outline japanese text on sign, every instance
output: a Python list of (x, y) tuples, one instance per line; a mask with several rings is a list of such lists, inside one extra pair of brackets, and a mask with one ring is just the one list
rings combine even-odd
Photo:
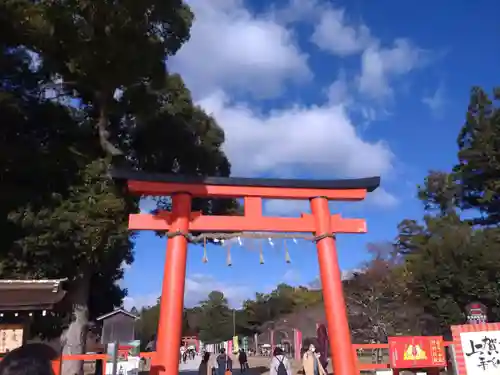
[(441, 337), (439, 338), (435, 338), (430, 340), (431, 354), (432, 363), (437, 364), (446, 364), (445, 354), (444, 349), (444, 344), (442, 339)]
[(400, 369), (409, 368), (419, 368), (442, 367), (446, 366), (446, 361), (444, 351), (444, 345), (442, 337), (438, 336), (401, 336), (397, 337), (389, 337), (389, 354), (392, 368)]
[(468, 375), (473, 375), (477, 374), (486, 375), (500, 374), (500, 331), (481, 331), (479, 332), (464, 332), (460, 333), (460, 339), (464, 356), (466, 370)]
[(20, 326), (14, 325), (0, 325), (0, 353), (7, 353), (23, 345), (23, 327), (19, 325)]

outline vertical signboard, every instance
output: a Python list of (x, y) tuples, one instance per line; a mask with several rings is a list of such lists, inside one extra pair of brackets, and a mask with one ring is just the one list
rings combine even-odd
[(455, 349), (458, 375), (496, 375), (500, 374), (500, 323), (481, 323), (477, 324), (460, 325), (451, 327)]

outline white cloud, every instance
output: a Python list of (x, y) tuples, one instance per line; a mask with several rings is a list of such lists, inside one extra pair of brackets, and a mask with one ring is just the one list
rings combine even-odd
[[(361, 70), (357, 78), (359, 93), (372, 99), (383, 99), (391, 96), (393, 92), (391, 84), (396, 77), (404, 75), (425, 63), (426, 59), (426, 53), (406, 39), (400, 38), (395, 40), (392, 46), (385, 46), (380, 39), (373, 35), (367, 25), (350, 21), (346, 16), (345, 9), (337, 8), (325, 2), (316, 2), (314, 8), (316, 16), (311, 17), (311, 10), (304, 19), (314, 20), (314, 31), (311, 39), (319, 48), (336, 56), (343, 57), (360, 54)], [(301, 0), (296, 0), (298, 4), (293, 2), (289, 5), (291, 13), (298, 14), (292, 10), (304, 7)]]
[(136, 296), (128, 296), (124, 298), (123, 303), (125, 309), (129, 310), (135, 307), (139, 310), (143, 307), (147, 307), (150, 306), (155, 305), (157, 300), (159, 296), (159, 293), (149, 293)]
[[(382, 140), (366, 140), (361, 132), (365, 123), (381, 117), (370, 103), (357, 103), (356, 110), (366, 122), (355, 125), (349, 113), (358, 101), (353, 94), (360, 91), (368, 95), (390, 93), (389, 78), (408, 71), (413, 67), (413, 60), (405, 55), (413, 51), (411, 43), (401, 40), (396, 41), (394, 48), (383, 48), (366, 26), (349, 24), (344, 10), (334, 8), (325, 1), (291, 0), (287, 8), (264, 14), (256, 14), (246, 9), (242, 0), (189, 1), (196, 17), (189, 42), (168, 63), (169, 69), (181, 73), (197, 102), (216, 118), (225, 131), (226, 139), (224, 147), (231, 162), (233, 175), (250, 176), (296, 177), (306, 175), (313, 178), (365, 177), (371, 175), (390, 175), (394, 169), (395, 158), (389, 146)], [(234, 99), (238, 93), (250, 93), (260, 97), (278, 94), (289, 81), (301, 82), (311, 76), (307, 62), (307, 56), (296, 43), (294, 26), (297, 21), (313, 22), (316, 27), (312, 39), (332, 52), (345, 55), (354, 53), (362, 55), (362, 69), (356, 82), (340, 72), (336, 81), (325, 85), (325, 102), (307, 106), (300, 103), (282, 101), (280, 109), (263, 112), (249, 101)], [(393, 203), (396, 198), (377, 201)]]
[(295, 285), (300, 283), (302, 279), (302, 275), (301, 274), (298, 270), (291, 268), (285, 272), (285, 273), (282, 279), (284, 283)]
[(186, 278), (184, 302), (185, 306), (192, 306), (196, 305), (201, 301), (207, 298), (208, 294), (212, 291), (216, 290), (222, 292), (227, 299), (231, 307), (239, 308), (244, 300), (250, 298), (254, 295), (254, 292), (250, 286), (246, 286), (235, 282), (223, 282), (210, 275), (199, 274), (195, 274)]
[(299, 21), (309, 21), (314, 20), (317, 16), (320, 5), (320, 0), (289, 0), (285, 7), (282, 7), (277, 9), (271, 5), (271, 16), (279, 22), (283, 24), (287, 24)]
[[(289, 217), (297, 217), (302, 213), (311, 213), (309, 201), (299, 200), (267, 200), (265, 204), (265, 214)], [(372, 205), (379, 208), (384, 208), (386, 209), (396, 207), (399, 203), (399, 199), (382, 188), (379, 188), (373, 192), (368, 194), (364, 203)], [(330, 202), (331, 212), (335, 212), (336, 206), (336, 202)]]
[(196, 97), (201, 97), (216, 89), (234, 90), (252, 93), (262, 98), (279, 94), (284, 83), (288, 81), (302, 82), (312, 77), (307, 64), (307, 56), (296, 45), (292, 31), (266, 17), (257, 17), (244, 7), (243, 0), (193, 0), (189, 2), (196, 17), (191, 33), (191, 39), (168, 64), (170, 69), (181, 72), (187, 84), (193, 91)]
[[(207, 297), (210, 292), (215, 290), (223, 292), (231, 307), (239, 308), (244, 300), (253, 297), (254, 293), (251, 287), (233, 282), (222, 282), (210, 275), (200, 274), (194, 274), (186, 277), (185, 286), (184, 306), (191, 307), (196, 305)], [(147, 293), (139, 295), (127, 296), (124, 300), (124, 306), (129, 309), (134, 306), (137, 308), (154, 305), (161, 294), (161, 292), (155, 293)]]
[(446, 104), (445, 91), (442, 85), (435, 90), (433, 94), (426, 96), (422, 99), (422, 103), (428, 107), (431, 112), (434, 116), (440, 116)]
[(383, 188), (379, 188), (373, 192), (368, 194), (366, 200), (367, 203), (372, 204), (379, 207), (390, 208), (397, 206), (399, 202), (398, 198), (393, 195)]
[[(244, 300), (254, 298), (256, 291), (251, 285), (245, 285), (234, 281), (228, 282), (224, 282), (211, 275), (203, 274), (193, 274), (186, 277), (185, 286), (184, 306), (191, 307), (197, 305), (208, 297), (209, 293), (213, 291), (221, 291), (227, 299), (230, 307), (236, 308), (240, 308)], [(139, 309), (142, 307), (155, 305), (161, 293), (156, 293), (146, 293), (135, 296), (128, 296), (124, 298), (124, 308), (129, 309), (135, 307)], [(293, 268), (289, 268), (282, 277), (280, 282), (282, 282), (294, 285), (300, 283), (302, 277), (300, 272)], [(270, 293), (277, 285), (268, 285), (262, 289), (263, 293)]]
[(390, 82), (392, 78), (406, 74), (419, 66), (422, 62), (424, 52), (416, 47), (409, 41), (405, 39), (397, 39), (392, 47), (387, 48), (381, 47), (377, 44), (368, 47), (363, 53), (361, 59), (361, 72), (359, 76), (359, 91), (363, 94), (367, 95), (375, 99), (387, 97), (392, 95), (393, 91), (390, 86)]
[(311, 39), (317, 46), (324, 50), (339, 56), (346, 56), (359, 53), (372, 43), (372, 38), (370, 34), (370, 30), (364, 25), (350, 25), (346, 18), (344, 9), (337, 9), (331, 8), (321, 12), (318, 23), (316, 24), (314, 32)]
[(381, 141), (369, 142), (362, 139), (347, 114), (344, 105), (330, 105), (306, 107), (297, 105), (265, 115), (259, 113), (244, 103), (231, 103), (223, 92), (219, 92), (200, 101), (201, 106), (214, 115), (218, 121), (224, 128), (226, 136), (225, 150), (231, 160), (233, 175), (257, 175), (279, 171), (280, 176), (294, 176), (304, 174), (326, 177), (357, 177), (391, 173), (394, 156), (388, 145)]
[(329, 86), (327, 90), (327, 94), (328, 100), (331, 105), (348, 104), (350, 105), (352, 99), (349, 94), (350, 88), (347, 79), (346, 75), (342, 70), (336, 80)]

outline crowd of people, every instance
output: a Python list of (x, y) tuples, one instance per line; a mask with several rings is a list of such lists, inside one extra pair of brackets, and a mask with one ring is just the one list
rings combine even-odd
[[(43, 344), (27, 344), (8, 353), (0, 362), (0, 375), (54, 375), (51, 361), (57, 358), (57, 353), (51, 348)], [(203, 353), (202, 359), (198, 371), (199, 375), (231, 375), (233, 371), (233, 362), (230, 356), (226, 353), (225, 349), (221, 349), (218, 355), (213, 360), (211, 353), (207, 352)], [(305, 375), (328, 375), (319, 360), (319, 355), (316, 351), (315, 345), (311, 343), (307, 348), (303, 354), (302, 359), (303, 370)], [(270, 362), (270, 375), (292, 375), (291, 363), (281, 348), (275, 347), (272, 358)], [(238, 354), (238, 359), (241, 374), (247, 372), (249, 368), (247, 355), (244, 350), (240, 350)]]
[[(198, 371), (198, 375), (231, 375), (233, 371), (233, 366), (231, 357), (226, 353), (225, 349), (221, 349), (214, 360), (210, 352), (204, 352)], [(314, 344), (310, 343), (303, 353), (302, 358), (303, 373), (306, 375), (327, 375), (327, 372), (319, 360), (320, 354), (316, 352), (316, 348)], [(292, 370), (290, 361), (280, 347), (276, 347), (273, 352), (273, 355), (269, 365), (270, 375), (292, 375)], [(240, 365), (240, 374), (246, 373), (249, 369), (247, 354), (244, 350), (240, 350), (238, 354), (238, 361)]]
[(192, 360), (196, 357), (197, 353), (195, 349), (190, 347), (188, 348), (184, 347), (186, 346), (181, 346), (180, 350), (180, 354), (179, 363), (184, 362), (182, 363), (187, 363), (187, 359)]

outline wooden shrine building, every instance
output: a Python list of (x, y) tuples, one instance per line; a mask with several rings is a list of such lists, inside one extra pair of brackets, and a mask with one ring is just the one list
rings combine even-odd
[(118, 342), (120, 344), (127, 344), (135, 339), (135, 323), (138, 317), (122, 308), (118, 308), (113, 311), (100, 316), (96, 318), (96, 321), (102, 322), (101, 344), (106, 344), (114, 342)]
[(44, 316), (58, 304), (61, 303), (66, 295), (66, 291), (63, 289), (62, 284), (67, 279), (47, 280), (4, 280), (0, 279), (0, 355), (4, 354), (24, 344), (30, 335), (29, 330), (32, 319), (36, 314), (40, 314)]

